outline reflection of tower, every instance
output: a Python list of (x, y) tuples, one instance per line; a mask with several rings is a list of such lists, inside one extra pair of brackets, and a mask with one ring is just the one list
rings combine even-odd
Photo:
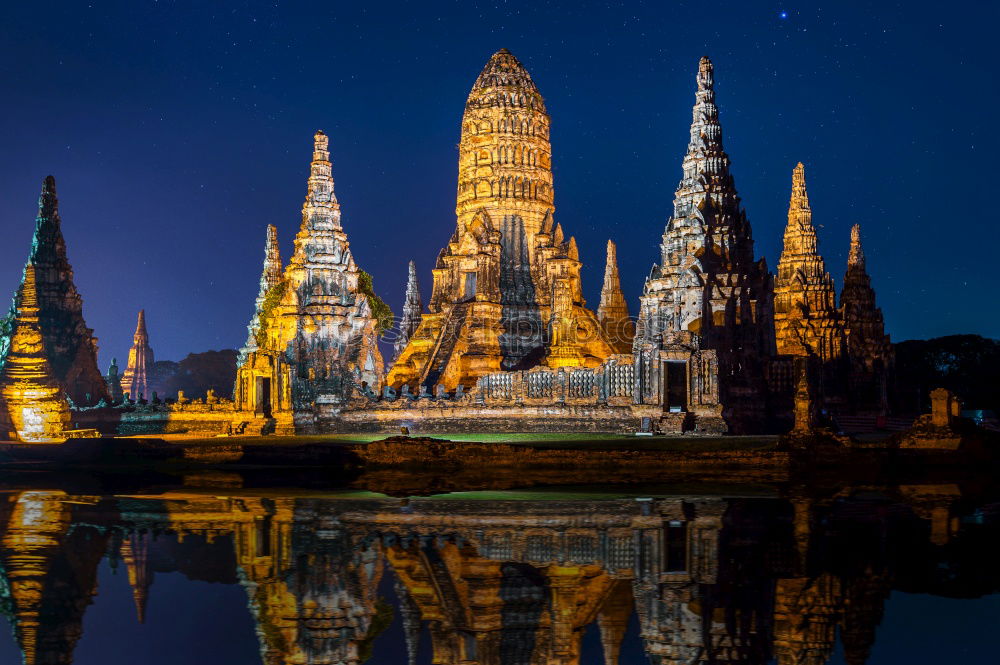
[(149, 340), (146, 326), (144, 310), (139, 311), (136, 328), (133, 338), (133, 344), (129, 352), (127, 366), (122, 378), (122, 389), (133, 400), (137, 401), (144, 398), (151, 398), (149, 382), (149, 374), (152, 370), (154, 359), (153, 351), (149, 344)]
[(128, 579), (132, 590), (138, 622), (141, 624), (145, 623), (146, 609), (148, 601), (149, 589), (153, 582), (154, 575), (149, 563), (149, 554), (150, 538), (147, 532), (132, 532), (123, 540), (120, 550), (120, 556), (127, 568)]
[(72, 504), (67, 502), (68, 497), (60, 492), (24, 492), (19, 495), (3, 536), (0, 558), (10, 593), (13, 629), (23, 654), (24, 665), (69, 665), (73, 659), (73, 651), (82, 634), (83, 613), (96, 593), (98, 563), (106, 550), (107, 536), (91, 528), (70, 529)]
[(236, 528), (234, 543), (241, 582), (247, 592), (251, 609), (257, 621), (257, 631), (264, 665), (285, 665), (289, 663), (339, 663), (357, 665), (365, 660), (377, 631), (385, 629), (385, 613), (379, 614), (376, 591), (382, 574), (382, 560), (377, 550), (355, 551), (342, 531), (318, 527), (324, 518), (307, 504), (299, 511), (293, 499), (263, 500), (254, 504), (248, 501), (243, 505), (249, 514)]

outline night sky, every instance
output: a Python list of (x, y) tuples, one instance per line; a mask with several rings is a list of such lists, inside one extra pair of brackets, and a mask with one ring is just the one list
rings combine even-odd
[(967, 332), (1000, 337), (997, 265), (997, 134), (993, 125), (999, 98), (995, 31), (1000, 13), (996, 2), (803, 3), (755, 2), (499, 3), (448, 2), (95, 2), (5, 2), (0, 13), (0, 294), (13, 294), (28, 252), (40, 182), (50, 172), (57, 178), (65, 234), (88, 322), (100, 340), (102, 366), (127, 355), (138, 309), (146, 308), (152, 347), (160, 360), (243, 344), (260, 274), (265, 225), (277, 224), (285, 260), (300, 220), (314, 130), (330, 133), (336, 190), (356, 261), (375, 277), (375, 289), (400, 313), (408, 259), (416, 260), (426, 301), (433, 261), (453, 231), (459, 124), (468, 90), (491, 53), (506, 46), (524, 63), (542, 92), (553, 121), (556, 218), (579, 241), (588, 304), (597, 307), (606, 239), (618, 241), (623, 285), (634, 316), (644, 277), (655, 260), (687, 143), (698, 58), (707, 53), (714, 61), (724, 140), (760, 253), (774, 269), (780, 250), (793, 165), (802, 160), (827, 269), (842, 282), (851, 224), (861, 222), (869, 269), (894, 340)]

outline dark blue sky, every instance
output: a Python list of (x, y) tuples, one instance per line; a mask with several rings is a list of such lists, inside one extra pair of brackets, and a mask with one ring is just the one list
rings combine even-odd
[(432, 262), (453, 231), (459, 123), (466, 94), (492, 52), (507, 46), (531, 71), (552, 116), (557, 220), (578, 239), (585, 266), (585, 294), (596, 309), (606, 238), (618, 241), (623, 283), (633, 313), (671, 207), (687, 137), (697, 61), (703, 53), (713, 57), (725, 142), (758, 245), (772, 269), (778, 258), (793, 165), (803, 160), (827, 266), (839, 283), (844, 271), (850, 224), (861, 222), (870, 268), (894, 340), (964, 332), (1000, 336), (997, 290), (997, 135), (993, 123), (1000, 98), (994, 32), (1000, 13), (994, 2), (804, 3), (764, 2), (493, 3), (451, 2), (95, 2), (5, 2), (0, 14), (0, 293), (13, 293), (28, 250), (40, 182), (49, 172), (57, 177), (65, 232), (88, 322), (100, 338), (102, 366), (127, 354), (138, 308), (146, 307), (152, 345), (160, 359), (242, 344), (257, 288), (266, 223), (277, 224), (286, 259), (298, 224), (314, 130), (330, 133), (337, 192), (356, 258), (375, 278), (376, 289), (399, 313), (408, 259), (416, 259), (426, 299)]

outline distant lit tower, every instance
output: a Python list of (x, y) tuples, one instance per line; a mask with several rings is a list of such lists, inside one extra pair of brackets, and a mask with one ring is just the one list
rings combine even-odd
[(129, 352), (127, 367), (122, 378), (122, 391), (128, 393), (131, 399), (150, 398), (149, 387), (149, 377), (154, 361), (154, 355), (149, 343), (145, 319), (144, 310), (140, 310), (131, 348)]

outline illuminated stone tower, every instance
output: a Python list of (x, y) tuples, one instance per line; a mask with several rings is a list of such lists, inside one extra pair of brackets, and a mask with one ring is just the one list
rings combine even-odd
[(580, 260), (574, 239), (566, 239), (562, 229), (553, 219), (554, 205), (549, 134), (550, 120), (537, 87), (521, 63), (505, 48), (492, 55), (470, 91), (463, 116), (460, 142), (456, 214), (458, 225), (447, 246), (440, 252), (433, 273), (433, 289), (427, 312), (387, 378), (391, 385), (471, 387), (479, 376), (497, 371), (526, 369), (544, 363), (550, 366), (582, 365), (595, 366), (612, 353), (595, 315), (585, 308), (580, 281)]
[(834, 283), (818, 251), (817, 235), (814, 227), (805, 184), (804, 166), (800, 163), (794, 168), (787, 224), (784, 234), (784, 247), (778, 264), (774, 290), (774, 316), (777, 353), (782, 355), (809, 356), (828, 362), (841, 357), (843, 350), (843, 332), (837, 307)]
[(598, 318), (609, 342), (617, 353), (631, 353), (635, 330), (629, 314), (627, 303), (622, 292), (618, 268), (616, 246), (614, 242), (609, 239), (607, 247), (606, 263), (600, 303), (597, 312)]
[[(237, 409), (269, 418), (275, 413), (310, 412), (317, 400), (339, 402), (349, 396), (354, 386), (367, 385), (376, 391), (380, 388), (385, 367), (377, 344), (378, 324), (368, 292), (363, 287), (364, 275), (356, 264), (341, 222), (341, 211), (334, 190), (328, 138), (322, 131), (315, 133), (313, 156), (300, 229), (294, 241), (294, 252), (279, 281), (270, 286), (256, 313), (255, 350), (245, 349), (238, 370), (235, 398)], [(270, 235), (261, 285), (272, 284), (278, 259), (276, 243)]]
[(893, 351), (889, 336), (885, 334), (882, 311), (876, 306), (875, 293), (866, 269), (865, 255), (862, 249), (859, 224), (851, 228), (851, 241), (847, 268), (841, 298), (841, 312), (847, 339), (847, 348), (851, 368), (850, 373), (851, 395), (855, 408), (884, 410), (887, 406), (886, 386), (888, 373), (893, 363)]
[(415, 263), (410, 260), (408, 268), (408, 278), (404, 301), (402, 317), (399, 328), (399, 336), (394, 343), (394, 360), (397, 359), (420, 324), (423, 306), (417, 278)]
[(137, 326), (133, 338), (133, 344), (129, 352), (127, 367), (122, 378), (122, 390), (129, 395), (131, 399), (137, 401), (142, 398), (151, 399), (149, 388), (149, 373), (152, 369), (154, 361), (154, 354), (149, 342), (145, 319), (144, 310), (140, 310), (137, 321)]
[(35, 272), (30, 265), (25, 270), (24, 279), (15, 300), (18, 304), (8, 350), (0, 375), (0, 392), (3, 396), (7, 427), (10, 435), (22, 441), (32, 443), (61, 441), (65, 439), (64, 431), (70, 428), (70, 413), (63, 391), (48, 362), (40, 324)]
[(662, 404), (671, 416), (661, 425), (666, 429), (698, 428), (747, 430), (763, 416), (761, 358), (767, 351), (770, 278), (763, 260), (754, 261), (751, 229), (731, 175), (729, 158), (723, 149), (721, 128), (715, 100), (713, 64), (706, 56), (699, 63), (696, 95), (688, 149), (683, 161), (683, 175), (675, 193), (673, 214), (667, 222), (660, 247), (660, 263), (652, 268), (642, 296), (635, 348), (637, 358), (636, 401)]
[[(32, 271), (36, 284), (38, 304), (38, 317), (46, 355), (52, 374), (73, 402), (80, 405), (93, 404), (108, 397), (105, 381), (97, 366), (97, 341), (91, 329), (87, 327), (82, 314), (82, 299), (74, 284), (72, 266), (68, 263), (65, 241), (62, 233), (54, 178), (48, 175), (43, 182), (31, 251), (25, 269), (25, 275)], [(19, 303), (16, 295), (9, 320), (13, 319)], [(5, 355), (9, 345), (9, 340), (2, 350)]]
[(282, 276), (282, 266), (277, 236), (277, 228), (273, 225), (268, 225), (266, 232), (265, 255), (258, 294), (255, 304), (255, 311), (248, 328), (248, 336), (246, 344), (240, 351), (239, 362), (245, 361), (247, 354), (257, 350), (257, 337), (260, 331), (260, 315), (264, 308), (268, 294), (280, 283)]

